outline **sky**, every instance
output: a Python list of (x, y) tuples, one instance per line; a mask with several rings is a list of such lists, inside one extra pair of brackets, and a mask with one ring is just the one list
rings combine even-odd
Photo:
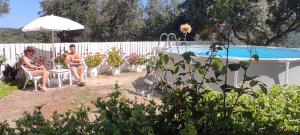
[[(41, 10), (39, 2), (42, 0), (9, 0), (10, 11), (9, 14), (6, 15), (2, 17), (0, 17), (0, 28), (19, 28), (23, 27), (35, 19), (39, 17), (37, 13)], [(143, 2), (144, 4), (146, 0), (142, 0)]]
[(40, 10), (40, 3), (39, 5), (40, 0), (9, 0), (9, 4), (10, 9), (9, 14), (6, 15), (2, 17), (0, 17), (0, 27), (5, 28), (20, 28), (24, 26), (40, 16), (37, 15)]

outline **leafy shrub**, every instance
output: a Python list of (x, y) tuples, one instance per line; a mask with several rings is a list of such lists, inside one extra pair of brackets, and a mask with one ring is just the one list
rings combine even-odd
[(117, 48), (112, 48), (112, 49), (108, 54), (107, 62), (111, 65), (110, 66), (114, 67), (118, 67), (122, 65), (124, 63), (124, 59), (121, 54), (121, 51), (116, 49)]
[(101, 63), (103, 59), (103, 56), (101, 54), (97, 53), (95, 55), (89, 54), (85, 59), (85, 61), (87, 65), (89, 68), (93, 68), (99, 66)]
[(4, 55), (0, 55), (0, 65), (1, 65), (6, 61), (6, 57)]
[[(23, 117), (16, 121), (16, 128), (10, 128), (7, 122), (0, 123), (0, 134), (5, 132), (12, 133), (17, 131), (21, 134), (110, 134), (122, 135), (137, 134), (141, 135), (162, 134), (187, 135), (208, 134), (300, 134), (300, 122), (299, 118), (300, 112), (299, 96), (300, 98), (300, 87), (296, 86), (283, 86), (275, 85), (266, 94), (260, 89), (255, 92), (255, 96), (247, 94), (242, 95), (231, 115), (226, 122), (230, 127), (227, 132), (224, 132), (223, 104), (224, 96), (222, 93), (209, 90), (204, 91), (199, 93), (192, 89), (176, 90), (171, 94), (163, 97), (162, 102), (158, 104), (153, 101), (149, 101), (145, 103), (138, 103), (127, 99), (121, 96), (120, 92), (116, 90), (109, 95), (108, 98), (99, 98), (94, 103), (98, 111), (92, 113), (97, 117), (91, 121), (88, 116), (90, 108), (82, 107), (74, 111), (69, 111), (63, 114), (59, 114), (55, 112), (50, 120), (46, 120), (41, 112), (41, 107), (37, 107), (32, 114), (24, 113)], [(235, 104), (235, 98), (238, 92), (231, 92), (227, 94), (226, 103), (230, 106)]]
[(67, 68), (67, 63), (66, 65), (65, 60), (68, 55), (68, 51), (64, 51), (63, 53), (58, 53), (56, 57), (54, 59), (55, 64), (62, 66), (63, 68)]
[[(237, 114), (242, 116), (234, 116), (235, 121), (239, 121), (239, 125), (244, 129), (255, 131), (260, 134), (264, 133), (265, 134), (299, 134), (300, 132), (300, 88), (299, 86), (287, 86), (275, 85), (270, 89), (266, 95), (262, 90), (258, 90), (255, 97), (248, 95), (243, 95), (239, 104), (237, 108)], [(244, 131), (247, 132), (247, 130)]]
[(126, 58), (130, 65), (138, 65), (143, 64), (144, 60), (143, 57), (137, 54), (132, 54), (126, 57)]
[(3, 97), (8, 95), (15, 90), (19, 89), (15, 86), (12, 86), (3, 82), (0, 81), (0, 99)]

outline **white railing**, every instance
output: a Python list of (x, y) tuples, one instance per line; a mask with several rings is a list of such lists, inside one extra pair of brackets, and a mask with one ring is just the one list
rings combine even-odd
[(64, 51), (69, 49), (69, 45), (71, 44), (75, 44), (78, 50), (81, 54), (82, 56), (86, 56), (89, 53), (94, 53), (98, 52), (101, 53), (105, 53), (110, 49), (114, 47), (120, 49), (122, 49), (123, 53), (126, 55), (134, 53), (143, 55), (149, 53), (153, 48), (157, 46), (158, 42), (99, 42), (95, 43), (89, 42), (85, 42), (81, 43), (57, 43), (53, 44), (49, 43), (38, 43), (26, 44), (22, 43), (12, 44), (0, 44), (0, 54), (4, 54), (8, 60), (4, 63), (12, 65), (15, 64), (19, 57), (22, 57), (24, 54), (24, 50), (29, 46), (35, 47), (36, 51), (35, 59), (42, 58), (48, 62), (51, 62), (51, 59)]
[[(45, 62), (45, 64), (50, 64), (51, 66), (51, 60), (55, 57), (60, 53), (61, 53), (65, 50), (68, 50), (70, 44), (74, 44), (76, 45), (78, 50), (82, 55), (83, 57), (87, 55), (89, 53), (94, 53), (98, 52), (101, 53), (105, 53), (110, 49), (114, 47), (115, 47), (122, 50), (122, 52), (126, 55), (132, 54), (132, 53), (144, 55), (152, 52), (153, 48), (157, 47), (158, 45), (158, 41), (143, 41), (141, 42), (92, 42), (70, 43), (57, 43), (53, 44), (49, 43), (26, 43), (4, 44), (0, 44), (0, 54), (4, 54), (5, 55), (7, 59), (5, 63), (4, 64), (14, 65), (18, 60), (18, 59), (24, 55), (23, 51), (24, 51), (27, 46), (31, 46), (35, 48), (36, 50), (36, 55), (35, 59), (39, 59), (42, 58)], [(196, 44), (199, 42), (188, 42), (191, 44)], [(3, 69), (3, 65), (0, 70), (2, 73)], [(175, 42), (172, 42), (171, 45), (175, 45)], [(55, 49), (52, 48), (54, 47)]]

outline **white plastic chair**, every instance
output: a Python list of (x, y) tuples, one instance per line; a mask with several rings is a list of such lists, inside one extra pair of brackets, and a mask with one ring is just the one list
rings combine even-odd
[[(84, 74), (85, 82), (87, 82), (87, 80), (88, 74), (87, 76), (88, 72), (88, 68), (84, 60), (81, 60), (82, 65), (83, 63), (84, 70)], [(72, 85), (73, 77), (74, 79), (72, 71), (69, 71), (72, 73), (68, 74), (71, 76), (69, 76), (70, 80), (70, 85)], [(69, 63), (67, 66), (70, 68), (70, 67)]]
[[(25, 73), (26, 79), (25, 83), (23, 87), (23, 90), (25, 90), (26, 86), (29, 81), (33, 81), (34, 83), (35, 91), (39, 91), (37, 89), (38, 81), (43, 77), (41, 76), (37, 76), (33, 77), (30, 72), (29, 72), (27, 68), (25, 68), (22, 64), (21, 67), (22, 69)], [(50, 82), (48, 78), (48, 86), (50, 86)]]

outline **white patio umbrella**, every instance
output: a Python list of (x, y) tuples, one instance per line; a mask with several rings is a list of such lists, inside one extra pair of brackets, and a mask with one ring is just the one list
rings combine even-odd
[(61, 31), (68, 31), (84, 29), (84, 26), (76, 22), (69, 19), (57, 16), (51, 15), (47, 16), (41, 17), (33, 21), (27, 25), (22, 29), (23, 32), (36, 31), (51, 31), (52, 33), (52, 46), (53, 48), (54, 38), (54, 32)]
[(59, 16), (49, 15), (51, 16), (47, 16), (41, 17), (33, 21), (27, 25), (22, 29), (23, 32), (34, 31), (52, 31), (52, 42), (54, 42), (54, 32), (57, 31), (67, 31), (84, 29), (84, 26), (76, 22), (69, 19), (60, 17)]

